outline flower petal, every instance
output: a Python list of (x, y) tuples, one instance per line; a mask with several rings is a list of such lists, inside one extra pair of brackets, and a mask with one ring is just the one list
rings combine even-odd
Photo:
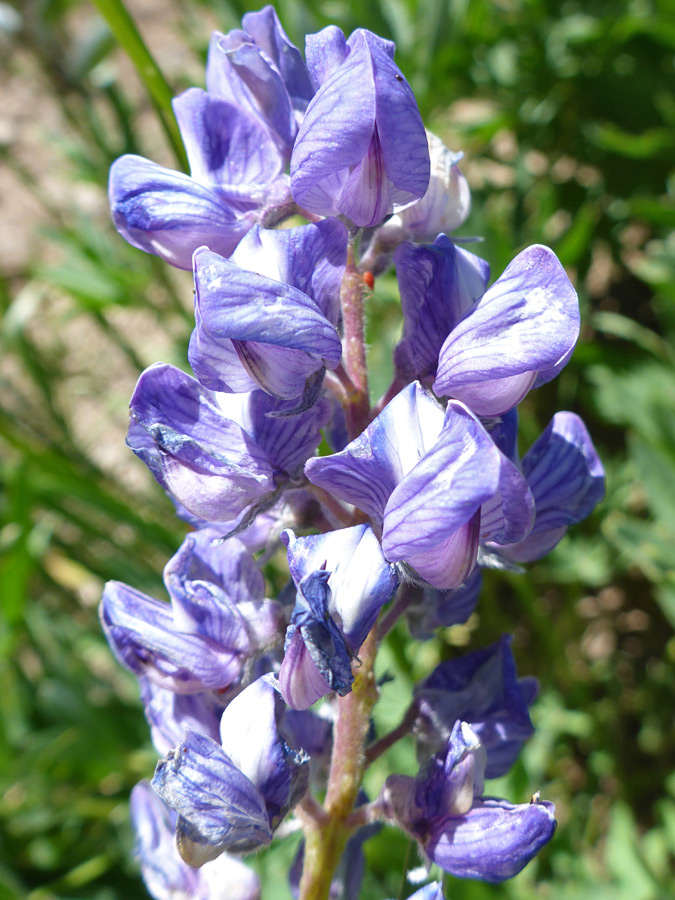
[(223, 256), (228, 257), (255, 221), (254, 212), (239, 212), (212, 188), (201, 184), (184, 174), (167, 169), (139, 156), (126, 155), (119, 158), (113, 165), (110, 172), (109, 195), (113, 220), (118, 231), (134, 247), (159, 256), (178, 268), (192, 269), (192, 254), (200, 246), (207, 245)]
[(473, 878), (494, 883), (500, 882), (516, 875), (551, 838), (556, 826), (552, 803), (537, 802), (515, 806), (502, 800), (484, 799), (475, 801), (473, 808), (464, 816), (447, 818), (436, 823), (423, 843), (425, 854), (445, 871), (458, 877)]
[(247, 852), (268, 845), (273, 838), (262, 796), (252, 783), (225, 754), (220, 745), (207, 736), (188, 731), (183, 741), (158, 764), (152, 782), (153, 787), (164, 801), (178, 813), (178, 846), (183, 858), (192, 865), (198, 866), (216, 857), (224, 850)]
[(231, 626), (228, 630), (228, 644), (222, 645), (207, 637), (193, 632), (181, 632), (176, 629), (172, 610), (169, 604), (154, 599), (119, 582), (108, 582), (104, 589), (100, 610), (102, 626), (112, 650), (119, 661), (137, 676), (144, 675), (160, 687), (183, 693), (189, 693), (227, 687), (239, 676), (250, 643), (243, 623), (231, 609), (232, 618), (221, 612)]
[(221, 197), (235, 203), (257, 206), (264, 200), (266, 186), (280, 176), (283, 170), (283, 159), (263, 125), (239, 107), (223, 99), (196, 88), (190, 88), (173, 101), (173, 107), (189, 159), (191, 175), (196, 181), (211, 186)]
[(406, 559), (412, 554), (432, 550), (471, 519), (481, 505), (492, 496), (497, 488), (500, 468), (499, 453), (483, 427), (461, 404), (451, 402), (448, 406), (440, 436), (433, 446), (392, 492), (385, 509), (382, 544), (385, 557), (394, 561)]
[(264, 453), (235, 421), (226, 418), (221, 412), (215, 395), (201, 386), (197, 381), (172, 366), (156, 363), (141, 375), (130, 403), (131, 415), (152, 437), (158, 449), (163, 482), (179, 501), (192, 513), (210, 522), (229, 520), (239, 514), (247, 505), (275, 488), (272, 470)]
[[(306, 294), (292, 287), (245, 270), (203, 247), (194, 256), (195, 281), (196, 341), (191, 341), (189, 358), (196, 375), (205, 386), (218, 390), (233, 391), (243, 366), (262, 389), (285, 398), (302, 395), (306, 379), (324, 365), (335, 367), (341, 358), (342, 345), (335, 329)], [(229, 348), (233, 345), (240, 359), (236, 364)], [(213, 360), (221, 353), (215, 379)], [(206, 366), (202, 368), (202, 354), (206, 355)]]
[(487, 416), (498, 415), (515, 406), (533, 384), (538, 372), (550, 369), (569, 357), (579, 333), (579, 314), (577, 296), (555, 254), (546, 247), (535, 245), (525, 250), (512, 261), (503, 274), (488, 290), (476, 306), (470, 310), (448, 337), (441, 351), (434, 389), (437, 394), (464, 400), (477, 414)]
[(551, 550), (563, 536), (568, 526), (584, 519), (604, 497), (605, 489), (604, 470), (584, 423), (577, 415), (569, 412), (559, 412), (553, 418), (546, 429), (533, 445), (523, 459), (523, 471), (534, 496), (536, 512), (535, 522), (531, 532), (525, 539), (508, 547), (496, 547), (499, 553), (516, 562), (528, 562), (539, 558)]
[(417, 245), (407, 242), (400, 245), (394, 255), (404, 319), (403, 336), (395, 351), (396, 369), (407, 379), (421, 378), (435, 374), (441, 348), (448, 335), (463, 316), (485, 292), (489, 275), (489, 265), (478, 257), (456, 246), (444, 235), (439, 235), (432, 245)]

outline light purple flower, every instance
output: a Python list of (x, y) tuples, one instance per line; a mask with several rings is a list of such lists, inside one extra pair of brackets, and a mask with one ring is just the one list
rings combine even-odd
[[(474, 568), (479, 541), (515, 533), (525, 536), (532, 524), (533, 504), (528, 487), (514, 465), (501, 454), (481, 424), (462, 404), (451, 402), (445, 412), (417, 382), (402, 390), (367, 428), (339, 454), (309, 460), (304, 468), (309, 480), (365, 512), (381, 532), (383, 554), (388, 561), (401, 563), (436, 588), (448, 589), (460, 586)], [(481, 525), (481, 508), (485, 505), (486, 527)]]
[(155, 900), (177, 900), (181, 897), (188, 897), (192, 900), (260, 900), (261, 890), (257, 875), (239, 860), (226, 854), (198, 869), (186, 864), (180, 857), (176, 847), (175, 838), (176, 815), (155, 793), (148, 782), (142, 781), (132, 789), (130, 806), (132, 822), (136, 833), (136, 852), (147, 889)]
[(437, 136), (427, 131), (430, 160), (430, 179), (428, 188), (422, 199), (388, 219), (379, 229), (377, 239), (380, 246), (394, 246), (405, 240), (420, 242), (432, 241), (441, 233), (449, 233), (460, 227), (469, 216), (471, 205), (470, 188), (458, 165), (464, 154), (451, 152)]
[(297, 589), (297, 599), (286, 638), (285, 652), (279, 676), (281, 689), (286, 702), (295, 709), (305, 709), (330, 691), (345, 695), (352, 686), (351, 659), (357, 656), (360, 647), (373, 625), (381, 608), (391, 597), (398, 583), (396, 574), (384, 558), (378, 541), (369, 526), (361, 525), (320, 535), (297, 538), (290, 529), (280, 535), (288, 548), (289, 567)]
[(363, 29), (356, 30), (346, 42), (339, 29), (332, 27), (307, 38), (306, 54), (309, 68), (319, 88), (307, 109), (295, 143), (291, 160), (291, 188), (296, 202), (305, 209), (325, 216), (344, 215), (356, 225), (369, 227), (379, 224), (389, 213), (399, 211), (424, 195), (429, 183), (429, 155), (426, 136), (413, 93), (393, 60), (394, 45)]
[[(198, 532), (187, 536), (180, 550), (165, 568), (165, 580), (171, 599), (170, 604), (152, 598), (122, 583), (110, 582), (105, 586), (100, 612), (103, 628), (112, 650), (120, 662), (138, 676), (144, 675), (159, 687), (182, 693), (225, 689), (238, 680), (246, 663), (279, 639), (281, 611), (277, 603), (264, 598), (264, 581), (251, 556), (235, 538), (215, 548), (211, 546), (212, 536), (207, 532)], [(222, 556), (220, 566), (215, 560)]]
[(287, 176), (283, 175), (283, 158), (263, 125), (243, 109), (226, 100), (194, 88), (175, 98), (173, 105), (190, 164), (190, 176), (164, 168), (139, 156), (126, 155), (117, 160), (111, 168), (109, 190), (111, 210), (117, 230), (135, 247), (157, 255), (178, 268), (191, 269), (193, 252), (204, 244), (223, 256), (228, 257), (252, 225), (263, 217), (267, 208), (289, 206), (290, 198)]
[(425, 679), (415, 687), (415, 698), (420, 717), (418, 721), (418, 735), (425, 750), (435, 752), (449, 740), (455, 722), (459, 719), (468, 723), (483, 745), (487, 754), (485, 774), (487, 778), (496, 778), (506, 773), (514, 762), (524, 741), (535, 732), (527, 709), (537, 694), (537, 681), (532, 678), (518, 679), (514, 659), (510, 647), (510, 638), (503, 636), (499, 642), (481, 650), (442, 663)]
[(579, 334), (579, 313), (577, 295), (554, 253), (546, 247), (534, 245), (518, 255), (497, 280), (451, 331), (441, 349), (433, 388), (436, 394), (461, 400), (480, 416), (498, 416), (513, 408), (531, 388), (552, 380), (568, 362)]
[(189, 359), (196, 376), (204, 386), (217, 391), (242, 392), (259, 388), (280, 399), (302, 398), (305, 408), (316, 400), (325, 368), (336, 368), (343, 353), (337, 329), (339, 313), (339, 286), (346, 259), (347, 234), (343, 225), (334, 219), (315, 224), (277, 231), (252, 229), (229, 261), (203, 247), (194, 256), (196, 327), (190, 342)]
[(392, 820), (418, 840), (427, 858), (455, 876), (499, 883), (517, 874), (552, 836), (556, 826), (551, 803), (537, 801), (515, 806), (505, 801), (482, 797), (485, 759), (485, 751), (478, 737), (466, 723), (457, 721), (445, 748), (433, 757), (416, 778), (399, 775), (388, 776), (377, 804), (384, 816)]
[(539, 559), (555, 547), (565, 534), (569, 525), (578, 523), (589, 515), (605, 495), (605, 472), (584, 423), (576, 414), (569, 412), (556, 413), (548, 426), (522, 459), (522, 470), (532, 492), (535, 503), (535, 520), (531, 533), (516, 543), (503, 542), (502, 546), (487, 545), (500, 556), (515, 562), (527, 562)]
[(294, 406), (286, 401), (279, 402), (260, 391), (239, 395), (218, 394), (205, 388), (197, 381), (173, 366), (155, 363), (142, 374), (130, 402), (131, 424), (127, 442), (149, 467), (159, 482), (192, 515), (209, 522), (229, 522), (253, 504), (263, 505), (277, 496), (276, 492), (298, 473), (306, 459), (313, 453), (321, 438), (320, 429), (331, 415), (328, 401), (320, 400), (310, 409), (291, 418), (269, 416)]
[(188, 731), (183, 741), (158, 764), (152, 784), (163, 800), (177, 812), (177, 844), (182, 857), (191, 865), (199, 866), (218, 856), (225, 850), (240, 853), (250, 852), (270, 844), (274, 829), (305, 792), (308, 778), (307, 758), (291, 750), (277, 731), (283, 704), (271, 676), (265, 676), (248, 687), (229, 704), (221, 718), (221, 743), (198, 733)]
[(246, 111), (264, 126), (285, 160), (289, 159), (300, 120), (315, 90), (301, 55), (287, 37), (272, 6), (267, 6), (259, 11), (245, 14), (242, 20), (242, 30), (234, 30), (225, 35), (215, 31), (210, 43), (206, 74), (207, 87), (210, 93), (226, 99)]
[(406, 381), (431, 378), (435, 375), (440, 351), (448, 335), (485, 292), (491, 268), (485, 261), (454, 244), (446, 235), (439, 235), (431, 245), (419, 245), (408, 242), (401, 244), (394, 255), (404, 321), (403, 337), (395, 350), (394, 358), (397, 372)]
[(219, 733), (220, 721), (225, 705), (224, 696), (214, 691), (206, 691), (193, 694), (184, 694), (159, 687), (145, 676), (140, 676), (139, 679), (144, 712), (150, 728), (153, 745), (160, 756), (164, 756), (183, 739), (187, 730), (195, 731), (217, 740)]

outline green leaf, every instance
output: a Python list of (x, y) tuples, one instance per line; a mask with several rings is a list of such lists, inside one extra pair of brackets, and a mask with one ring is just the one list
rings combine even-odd
[(121, 0), (91, 0), (107, 23), (116, 40), (129, 56), (140, 78), (147, 90), (178, 162), (183, 170), (188, 171), (187, 157), (171, 105), (173, 93), (160, 69), (143, 40), (131, 16)]

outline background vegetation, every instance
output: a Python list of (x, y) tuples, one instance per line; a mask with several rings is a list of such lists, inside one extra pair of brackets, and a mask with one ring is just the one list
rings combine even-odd
[[(675, 202), (675, 25), (669, 0), (371, 0), (364, 13), (356, 0), (279, 0), (277, 10), (290, 36), (302, 47), (303, 35), (334, 21), (347, 32), (362, 25), (397, 41), (397, 59), (416, 92), (425, 121), (454, 149), (462, 150), (475, 205), (462, 234), (486, 237), (477, 248), (498, 274), (517, 251), (533, 241), (552, 245), (579, 289), (584, 331), (573, 360), (558, 380), (529, 396), (522, 420), (526, 447), (557, 409), (574, 409), (584, 417), (607, 466), (609, 496), (598, 512), (525, 576), (494, 575), (471, 622), (420, 646), (400, 626), (382, 663), (399, 680), (384, 688), (379, 724), (395, 723), (413, 682), (441, 657), (512, 631), (520, 672), (539, 676), (543, 688), (533, 715), (538, 730), (512, 773), (493, 791), (522, 802), (536, 789), (557, 803), (560, 825), (554, 843), (523, 874), (500, 888), (455, 880), (447, 888), (452, 899), (661, 900), (673, 895), (675, 832), (672, 712), (675, 681), (675, 370)], [(109, 223), (105, 190), (109, 165), (122, 152), (136, 152), (176, 166), (166, 99), (191, 84), (203, 85), (203, 63), (210, 31), (235, 27), (248, 4), (223, 0), (129, 0), (127, 7), (171, 87), (144, 62), (144, 50), (118, 0), (26, 0), (17, 8), (0, 2), (0, 153), (0, 310), (0, 900), (146, 898), (133, 861), (127, 802), (132, 784), (152, 771), (155, 759), (132, 679), (113, 660), (99, 630), (96, 609), (103, 581), (115, 577), (161, 597), (161, 569), (182, 538), (171, 506), (124, 445), (127, 402), (140, 369), (159, 359), (183, 366), (190, 327), (191, 278), (126, 245)], [(368, 843), (364, 898), (406, 897), (403, 869), (419, 864), (404, 838), (388, 828)], [(387, 363), (375, 340), (393, 344), (399, 324), (391, 281), (377, 286), (369, 327), (378, 371)], [(255, 862), (268, 880), (265, 900), (286, 899), (285, 871), (298, 839), (291, 837)], [(412, 749), (402, 742), (370, 776), (371, 792), (378, 789), (385, 770), (412, 766)]]

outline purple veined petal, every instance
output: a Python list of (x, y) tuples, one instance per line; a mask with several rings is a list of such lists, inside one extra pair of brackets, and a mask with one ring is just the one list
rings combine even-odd
[(359, 226), (373, 227), (382, 222), (386, 215), (399, 205), (403, 206), (415, 200), (415, 196), (408, 191), (398, 191), (386, 171), (377, 123), (369, 147), (361, 162), (350, 171), (342, 186), (336, 205), (345, 217)]
[(187, 152), (192, 178), (216, 190), (224, 199), (258, 205), (264, 200), (265, 186), (277, 179), (283, 170), (283, 159), (263, 125), (245, 111), (224, 99), (192, 87), (173, 100), (173, 108)]
[(571, 353), (579, 333), (579, 316), (577, 296), (555, 254), (546, 247), (534, 245), (517, 256), (474, 308), (469, 311), (448, 337), (441, 351), (434, 389), (438, 395), (455, 397), (469, 404), (477, 414), (487, 416), (499, 415), (516, 405), (534, 383), (538, 373), (560, 365)]
[(523, 539), (532, 529), (535, 513), (535, 502), (527, 481), (518, 468), (505, 455), (500, 453), (499, 483), (496, 493), (481, 508), (481, 541), (490, 540), (502, 545)]
[(443, 411), (436, 401), (418, 384), (411, 384), (400, 392), (368, 427), (342, 451), (331, 456), (311, 459), (305, 464), (305, 473), (310, 481), (334, 494), (339, 498), (354, 505), (381, 523), (390, 496), (401, 480), (434, 445), (438, 439), (444, 424)]
[(245, 656), (252, 652), (253, 648), (246, 622), (237, 604), (231, 600), (221, 588), (213, 583), (201, 581), (190, 581), (183, 586), (183, 590), (174, 594), (171, 601), (175, 628), (182, 632), (197, 634), (213, 641), (216, 645), (228, 648), (233, 652)]
[(210, 42), (206, 73), (206, 85), (209, 93), (226, 99), (255, 117), (264, 125), (284, 158), (288, 159), (297, 130), (296, 115), (280, 71), (268, 54), (254, 42), (252, 36), (241, 30), (234, 30), (225, 35), (215, 32)]
[(447, 816), (463, 816), (470, 810), (476, 797), (480, 797), (483, 792), (486, 757), (485, 749), (476, 734), (467, 723), (458, 720), (455, 723), (447, 744), (443, 751), (431, 760), (428, 769), (417, 777), (416, 805), (432, 820)]
[(478, 548), (480, 524), (480, 512), (477, 512), (470, 521), (442, 540), (435, 546), (423, 551), (409, 553), (403, 562), (404, 569), (411, 570), (413, 575), (421, 577), (425, 583), (442, 590), (452, 590), (458, 588), (470, 575), (476, 563)]
[(314, 93), (314, 88), (306, 65), (299, 51), (288, 38), (273, 7), (268, 5), (257, 12), (247, 13), (242, 17), (242, 25), (245, 31), (272, 61), (280, 73), (294, 109), (303, 112)]
[(428, 131), (426, 132), (430, 158), (430, 176), (429, 187), (420, 201), (397, 215), (406, 236), (415, 241), (431, 241), (440, 233), (448, 233), (460, 227), (469, 216), (471, 205), (470, 189), (457, 164), (464, 154), (450, 152), (437, 136)]
[(339, 67), (345, 60), (349, 52), (346, 39), (342, 31), (337, 26), (331, 25), (326, 27), (317, 33), (306, 35), (305, 52), (308, 70), (314, 86), (317, 90)]
[(324, 566), (331, 573), (328, 582), (331, 594), (329, 612), (335, 617), (352, 653), (356, 656), (363, 641), (374, 624), (380, 609), (392, 596), (398, 584), (398, 579), (392, 566), (384, 559), (379, 542), (369, 525), (359, 525), (323, 534), (297, 538), (291, 529), (282, 532), (281, 539), (288, 549), (289, 568), (297, 586), (307, 574)]
[[(394, 203), (394, 212), (398, 212), (404, 205), (424, 196), (428, 188), (430, 176), (430, 164), (428, 144), (426, 134), (413, 92), (393, 60), (393, 45), (363, 29), (363, 41), (368, 44), (371, 54), (377, 108), (376, 115), (384, 163), (389, 178), (398, 191), (409, 195), (410, 201), (397, 198)], [(357, 42), (352, 45), (352, 54), (357, 48)]]
[(502, 636), (499, 642), (482, 649), (442, 663), (423, 681), (415, 688), (415, 697), (419, 712), (419, 741), (433, 751), (447, 741), (455, 722), (459, 719), (468, 722), (487, 752), (486, 777), (491, 778), (499, 777), (507, 772), (515, 760), (522, 745), (535, 732), (527, 708), (536, 698), (537, 684), (535, 679), (518, 679), (509, 636)]
[(527, 394), (534, 385), (537, 373), (527, 372), (522, 374), (503, 378), (498, 378), (454, 389), (454, 395), (474, 411), (477, 415), (486, 416), (496, 415), (517, 405)]
[(429, 162), (426, 136), (412, 91), (391, 58), (390, 44), (363, 30), (359, 30), (348, 40), (350, 51), (346, 59), (325, 81), (309, 105), (295, 143), (291, 160), (291, 188), (297, 202), (309, 210), (325, 215), (346, 214), (358, 225), (376, 225), (387, 212), (394, 212), (424, 195), (429, 181)]
[[(437, 441), (394, 489), (385, 507), (382, 546), (386, 558), (395, 561), (407, 560), (413, 554), (421, 554), (434, 549), (473, 518), (481, 505), (496, 492), (500, 471), (499, 453), (483, 427), (473, 415), (460, 404), (451, 402), (447, 408), (441, 433)], [(458, 586), (466, 576), (451, 587)]]
[(272, 841), (272, 835), (262, 795), (251, 782), (226, 755), (219, 744), (206, 736), (188, 730), (183, 741), (158, 764), (151, 784), (162, 799), (179, 814), (177, 840), (179, 851), (186, 862), (197, 867), (215, 858), (226, 849), (232, 852), (246, 852), (266, 846)]
[(604, 470), (583, 421), (572, 412), (559, 412), (553, 418), (546, 429), (523, 458), (523, 471), (534, 496), (536, 511), (535, 524), (529, 536), (513, 546), (497, 548), (500, 553), (517, 562), (528, 562), (539, 558), (553, 548), (563, 536), (568, 526), (584, 519), (605, 496), (605, 479)]
[(232, 538), (225, 542), (219, 542), (212, 528), (187, 536), (178, 552), (165, 567), (164, 579), (172, 601), (176, 626), (188, 631), (195, 630), (227, 646), (234, 646), (234, 633), (240, 636), (238, 645), (242, 646), (242, 652), (257, 653), (280, 641), (284, 627), (282, 610), (278, 603), (264, 598), (264, 579), (252, 555), (238, 539)]
[(492, 439), (503, 454), (516, 465), (519, 465), (518, 440), (518, 414), (517, 407), (513, 409), (487, 424), (486, 427)]
[[(264, 450), (275, 470), (293, 476), (299, 472), (308, 458), (313, 454), (321, 441), (321, 429), (329, 421), (331, 414), (331, 406), (329, 400), (319, 399), (310, 409), (293, 416), (274, 416), (269, 414), (292, 407), (296, 401), (279, 401), (260, 390), (246, 396), (246, 404), (238, 421), (259, 447)], [(230, 399), (234, 395), (222, 395), (221, 401)]]
[(135, 674), (145, 676), (160, 687), (182, 693), (193, 693), (205, 690), (225, 688), (239, 677), (244, 659), (239, 648), (220, 646), (210, 639), (196, 633), (183, 633), (176, 630), (171, 607), (119, 582), (108, 582), (104, 589), (100, 610), (100, 616), (104, 632), (112, 650), (119, 662)]
[(309, 777), (308, 760), (305, 754), (292, 751), (279, 732), (278, 727), (284, 705), (273, 676), (262, 676), (231, 701), (223, 714), (220, 727), (222, 747), (229, 757), (258, 789), (264, 798), (271, 827), (274, 829), (305, 792)]
[(370, 146), (375, 128), (376, 104), (374, 93), (374, 82), (368, 61), (368, 51), (365, 45), (359, 54), (351, 52), (346, 59), (323, 84), (309, 105), (297, 136), (291, 159), (291, 190), (297, 203), (314, 212), (329, 216), (340, 214), (338, 202), (342, 187), (352, 166), (356, 166), (365, 156)]
[(463, 316), (485, 292), (489, 275), (489, 265), (478, 257), (456, 246), (444, 235), (439, 235), (431, 245), (417, 245), (407, 242), (400, 245), (394, 255), (404, 319), (403, 337), (395, 351), (396, 369), (408, 379), (421, 378), (435, 374), (439, 353), (447, 336)]
[(178, 268), (191, 269), (193, 252), (205, 244), (227, 258), (255, 221), (255, 212), (240, 212), (210, 187), (201, 184), (184, 174), (167, 169), (141, 157), (126, 154), (118, 159), (110, 169), (109, 196), (113, 220), (118, 231), (134, 247), (156, 255)]
[(341, 315), (340, 292), (347, 256), (347, 230), (340, 220), (333, 218), (295, 228), (273, 230), (254, 227), (239, 245), (231, 260), (242, 268), (298, 289), (315, 301), (319, 309), (332, 325), (337, 327)]
[(411, 604), (406, 611), (406, 617), (411, 634), (415, 639), (426, 640), (432, 637), (438, 628), (444, 628), (467, 622), (475, 609), (482, 586), (482, 577), (480, 568), (476, 566), (463, 584), (452, 590), (442, 590), (426, 586), (417, 588), (419, 599)]
[(194, 379), (172, 366), (156, 363), (141, 375), (130, 403), (131, 417), (151, 435), (158, 449), (163, 483), (191, 513), (211, 522), (231, 519), (252, 502), (275, 488), (272, 470), (263, 452), (237, 423), (222, 416), (214, 394), (205, 389)]
[[(284, 398), (299, 397), (303, 392), (306, 380), (324, 365), (332, 368), (339, 362), (342, 352), (341, 342), (335, 329), (322, 314), (313, 300), (299, 290), (248, 271), (202, 247), (194, 256), (195, 284), (196, 340), (191, 341), (189, 359), (199, 380), (216, 390), (232, 391), (243, 366), (260, 388)], [(228, 348), (218, 361), (218, 379), (213, 384), (213, 361), (221, 352), (220, 347)], [(201, 353), (206, 353), (206, 368), (201, 367)], [(238, 363), (229, 354), (229, 347), (234, 347)]]
[(186, 730), (196, 731), (217, 740), (219, 736), (220, 720), (224, 707), (223, 702), (215, 691), (202, 692), (194, 694), (181, 694), (159, 687), (146, 677), (141, 676), (139, 680), (145, 715), (150, 727), (153, 744), (159, 755), (164, 756), (183, 739)]
[(297, 628), (285, 645), (284, 658), (279, 673), (280, 690), (285, 701), (293, 710), (306, 710), (319, 699), (331, 692), (330, 686), (326, 680), (320, 673), (311, 657), (303, 640), (300, 632)]
[[(188, 352), (188, 359), (192, 368), (202, 385), (212, 390), (240, 393), (248, 393), (259, 390), (259, 385), (243, 366), (232, 341), (215, 341), (203, 327), (202, 317), (199, 309), (195, 307), (195, 318), (196, 326), (190, 337)], [(222, 373), (226, 373), (227, 381), (224, 381)]]
[(429, 834), (423, 842), (424, 851), (430, 859), (445, 871), (458, 877), (473, 878), (494, 883), (500, 882), (516, 875), (552, 837), (556, 826), (553, 803), (537, 802), (515, 806), (505, 801), (486, 798), (475, 802), (473, 807), (465, 816), (449, 817), (434, 824)]
[(165, 566), (163, 577), (170, 595), (179, 595), (190, 581), (207, 581), (219, 585), (233, 602), (237, 604), (251, 600), (262, 600), (264, 595), (264, 578), (251, 554), (240, 540), (233, 538), (226, 543), (215, 543), (217, 534), (212, 528), (188, 534), (177, 552)]
[(188, 896), (193, 900), (260, 900), (260, 885), (257, 875), (240, 861), (225, 854), (197, 870), (183, 862), (178, 853), (175, 842), (175, 829), (176, 815), (155, 793), (148, 782), (142, 781), (131, 792), (130, 812), (136, 836), (136, 854), (139, 858), (143, 877), (149, 892), (157, 900), (176, 900), (181, 896)]

